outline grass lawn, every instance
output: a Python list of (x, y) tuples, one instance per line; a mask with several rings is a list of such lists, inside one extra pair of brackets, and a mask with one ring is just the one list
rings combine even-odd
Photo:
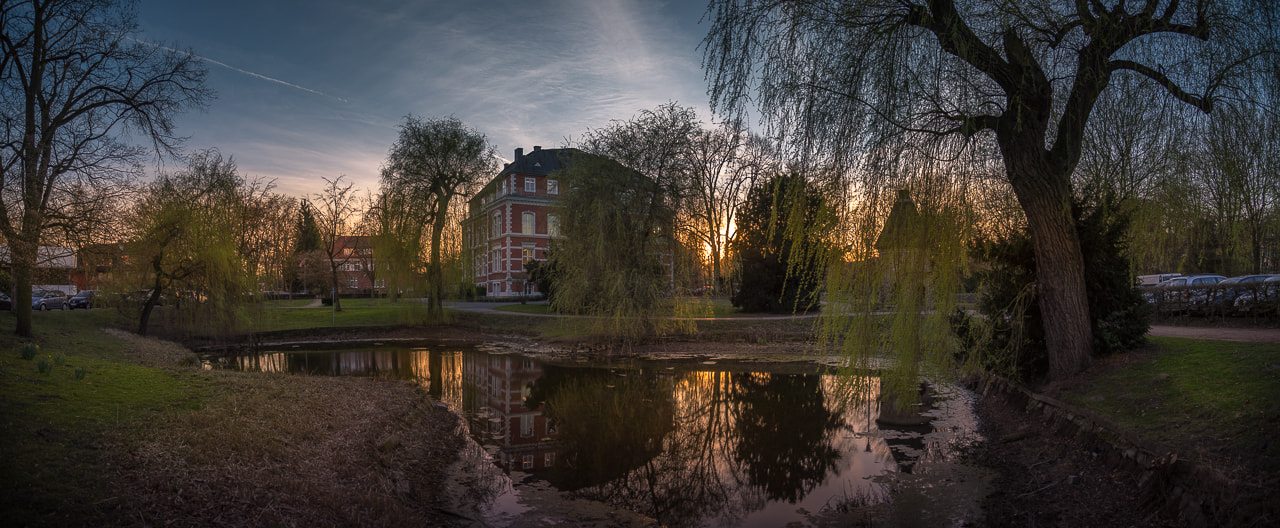
[(1247, 343), (1152, 337), (1146, 349), (1104, 359), (1084, 382), (1065, 390), (1065, 401), (1090, 409), (1128, 429), (1168, 447), (1185, 456), (1207, 456), (1213, 458), (1241, 459), (1250, 464), (1261, 464), (1264, 471), (1280, 471), (1280, 443), (1274, 438), (1280, 429), (1280, 347), (1267, 343)]
[[(110, 496), (110, 473), (101, 464), (99, 453), (113, 447), (115, 432), (125, 431), (175, 410), (190, 410), (202, 405), (205, 383), (189, 374), (158, 369), (122, 359), (126, 348), (121, 339), (100, 329), (120, 323), (114, 310), (100, 309), (85, 311), (34, 313), (33, 320), (34, 340), (20, 339), (13, 334), (15, 319), (9, 312), (0, 314), (0, 425), (0, 511), (50, 514), (58, 511), (77, 519), (93, 508), (94, 499)], [(40, 347), (39, 356), (30, 360), (20, 358), (19, 349), (27, 341)], [(40, 358), (54, 364), (48, 374), (39, 373)], [(5, 522), (23, 526), (29, 519), (9, 517)], [(46, 511), (33, 510), (29, 505), (37, 504)], [(75, 376), (78, 370), (84, 373), (80, 380)]]

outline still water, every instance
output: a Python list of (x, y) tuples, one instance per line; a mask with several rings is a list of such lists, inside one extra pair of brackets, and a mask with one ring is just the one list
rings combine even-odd
[[(853, 405), (851, 391), (878, 392), (878, 380), (864, 377), (858, 387), (815, 363), (744, 362), (742, 358), (626, 359), (604, 362), (544, 362), (500, 346), (452, 344), (380, 346), (324, 351), (271, 351), (233, 359), (240, 370), (308, 372), (314, 375), (351, 375), (413, 380), (462, 416), (473, 443), (463, 456), (476, 482), (463, 483), (461, 512), (490, 526), (519, 526), (550, 489), (642, 514), (674, 527), (824, 525), (890, 519), (896, 524), (952, 524), (972, 521), (970, 507), (952, 507), (936, 495), (967, 478), (947, 469), (965, 445), (978, 440), (966, 390), (939, 388), (925, 425), (892, 427), (878, 424), (875, 405)], [(920, 501), (891, 515), (868, 511)], [(929, 517), (928, 507), (955, 509)]]

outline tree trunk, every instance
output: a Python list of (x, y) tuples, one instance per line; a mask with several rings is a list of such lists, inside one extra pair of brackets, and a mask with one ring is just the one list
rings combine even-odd
[(1042, 152), (1025, 150), (1006, 150), (1005, 156), (1008, 178), (1026, 215), (1034, 249), (1038, 297), (1042, 315), (1049, 365), (1049, 375), (1052, 380), (1065, 380), (1086, 368), (1091, 360), (1092, 336), (1082, 253), (1072, 210), (1072, 198), (1068, 176), (1044, 159)]
[(442, 298), (444, 293), (443, 274), (441, 258), (441, 246), (444, 230), (448, 221), (448, 208), (453, 194), (446, 192), (437, 193), (438, 205), (437, 212), (433, 219), (431, 250), (431, 261), (428, 268), (428, 280), (430, 284), (429, 315), (433, 320), (439, 320), (443, 317)]
[(16, 335), (29, 338), (33, 336), (32, 323), (32, 283), (37, 258), (36, 253), (37, 249), (35, 245), (27, 243), (19, 238), (10, 240), (10, 258), (12, 265), (12, 285), (11, 296), (12, 310), (16, 318)]

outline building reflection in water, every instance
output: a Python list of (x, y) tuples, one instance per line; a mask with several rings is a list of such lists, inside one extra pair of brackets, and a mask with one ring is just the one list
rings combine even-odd
[[(889, 492), (876, 476), (898, 471), (910, 472), (919, 459), (946, 457), (947, 434), (973, 426), (963, 419), (911, 428), (877, 427), (875, 406), (851, 404), (847, 380), (833, 375), (781, 373), (731, 371), (707, 365), (643, 362), (610, 368), (544, 364), (519, 354), (487, 352), (462, 345), (409, 348), (380, 348), (318, 353), (266, 353), (237, 361), (241, 369), (273, 372), (304, 371), (319, 375), (357, 375), (415, 380), (464, 417), (469, 432), (504, 472), (543, 479), (559, 489), (652, 516), (668, 526), (781, 525), (804, 520), (801, 513), (854, 508), (889, 500)], [(860, 389), (878, 394), (877, 379), (861, 379)]]

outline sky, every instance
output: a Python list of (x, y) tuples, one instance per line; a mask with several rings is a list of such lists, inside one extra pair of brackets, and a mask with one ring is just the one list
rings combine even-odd
[(142, 0), (138, 5), (140, 40), (190, 52), (203, 59), (209, 71), (207, 86), (218, 94), (205, 111), (191, 111), (177, 117), (178, 133), (186, 138), (186, 151), (213, 148), (234, 159), (242, 176), (274, 180), (280, 193), (310, 198), (324, 183), (343, 174), (359, 189), (377, 192), (379, 171), (406, 115), (428, 118), (453, 116), (486, 135), (500, 157), (510, 162), (515, 148), (557, 148), (589, 131), (671, 101), (697, 108), (704, 122), (710, 120), (699, 45), (707, 30), (703, 1), (617, 0), (508, 1), (504, 0), (205, 0)]

